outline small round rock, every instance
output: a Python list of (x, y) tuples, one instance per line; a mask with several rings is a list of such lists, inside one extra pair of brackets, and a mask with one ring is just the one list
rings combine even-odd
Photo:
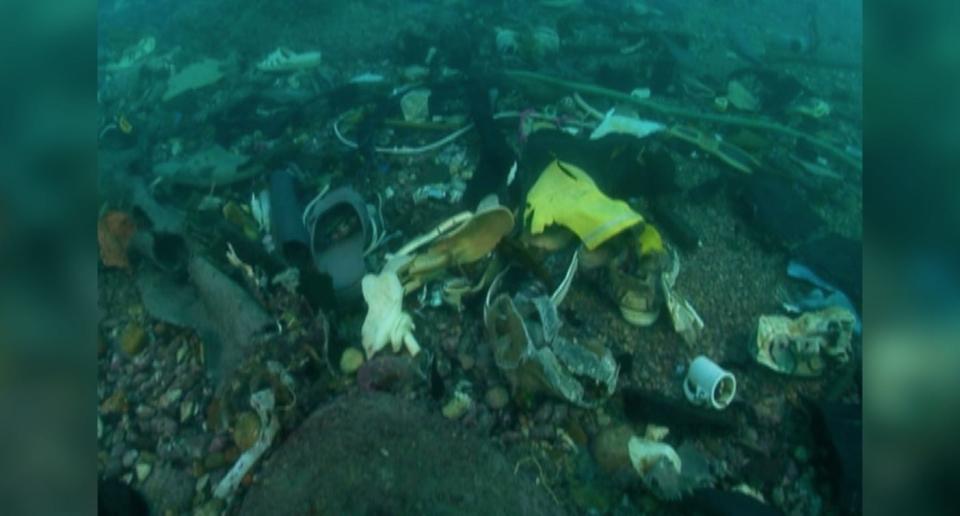
[(484, 398), (487, 405), (489, 407), (493, 410), (499, 410), (505, 407), (509, 402), (509, 394), (506, 388), (502, 386), (494, 386), (487, 390)]
[(349, 375), (356, 372), (364, 362), (364, 357), (363, 352), (355, 348), (351, 347), (346, 349), (345, 349), (340, 359), (340, 369), (343, 374)]

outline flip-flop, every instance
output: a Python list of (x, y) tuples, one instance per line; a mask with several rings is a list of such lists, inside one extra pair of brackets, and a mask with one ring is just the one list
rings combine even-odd
[[(360, 283), (367, 270), (364, 258), (364, 251), (369, 246), (371, 235), (371, 222), (363, 199), (353, 188), (343, 187), (330, 192), (315, 202), (309, 205), (304, 217), (310, 237), (310, 249), (316, 268), (321, 272), (331, 276), (336, 293), (350, 297), (360, 296)], [(339, 237), (330, 234), (337, 229), (330, 226), (338, 222), (348, 224), (353, 223), (354, 227), (346, 226), (349, 232)]]

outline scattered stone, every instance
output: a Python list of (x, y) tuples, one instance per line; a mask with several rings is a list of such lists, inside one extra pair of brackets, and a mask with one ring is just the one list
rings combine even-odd
[(596, 437), (592, 445), (593, 456), (602, 470), (610, 474), (626, 470), (632, 467), (628, 445), (633, 433), (632, 429), (627, 425), (615, 425), (604, 428)]
[(168, 437), (175, 435), (179, 427), (179, 425), (175, 419), (167, 416), (159, 416), (151, 421), (150, 427), (152, 431), (161, 436)]
[(117, 389), (105, 400), (101, 403), (100, 412), (105, 415), (126, 412), (128, 408), (128, 404), (125, 393), (122, 389)]
[(224, 453), (220, 452), (212, 452), (207, 455), (204, 459), (203, 464), (205, 470), (210, 471), (219, 469), (225, 466), (227, 462), (225, 458)]
[(139, 482), (143, 482), (150, 474), (152, 470), (152, 465), (147, 462), (143, 462), (136, 464), (135, 469), (136, 477)]
[(135, 322), (130, 322), (125, 327), (120, 336), (120, 349), (128, 356), (135, 356), (140, 352), (146, 339), (146, 333), (142, 326)]
[(171, 389), (162, 395), (158, 401), (158, 407), (164, 410), (176, 403), (180, 400), (183, 391), (180, 389)]
[(260, 433), (260, 419), (253, 411), (245, 411), (238, 416), (233, 431), (233, 439), (238, 448), (244, 451), (252, 447), (256, 442)]
[(138, 418), (143, 419), (149, 419), (153, 417), (156, 413), (155, 409), (149, 405), (138, 405), (135, 411)]
[(494, 386), (487, 390), (484, 398), (487, 405), (489, 407), (493, 410), (499, 410), (504, 408), (509, 403), (510, 399), (509, 394), (506, 388), (502, 386)]
[(139, 451), (135, 449), (132, 449), (123, 454), (122, 460), (122, 464), (124, 468), (129, 468), (133, 466), (139, 456)]
[(442, 411), (443, 416), (449, 419), (460, 419), (473, 405), (473, 399), (466, 393), (458, 390), (451, 399), (443, 406)]
[(349, 348), (345, 349), (340, 358), (340, 369), (343, 374), (350, 375), (354, 373), (363, 365), (364, 361), (363, 352), (350, 346)]
[(461, 368), (465, 371), (470, 371), (475, 365), (476, 361), (472, 355), (467, 353), (462, 353), (458, 355)]
[(196, 508), (193, 514), (195, 516), (219, 516), (224, 507), (224, 501), (218, 498), (212, 498), (198, 508)]
[(196, 413), (196, 404), (192, 401), (189, 400), (182, 403), (180, 407), (180, 422), (183, 423), (185, 422)]

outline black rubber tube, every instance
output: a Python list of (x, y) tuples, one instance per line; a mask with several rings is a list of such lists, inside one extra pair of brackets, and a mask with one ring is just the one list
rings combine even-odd
[(308, 263), (310, 258), (309, 243), (309, 237), (302, 220), (303, 206), (298, 195), (297, 180), (289, 170), (280, 170), (272, 173), (270, 177), (270, 205), (273, 237), (277, 247), (285, 259), (296, 264)]

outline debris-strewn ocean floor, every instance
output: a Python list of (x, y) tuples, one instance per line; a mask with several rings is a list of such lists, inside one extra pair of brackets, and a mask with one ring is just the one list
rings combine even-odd
[[(100, 117), (101, 251), (98, 362), (98, 473), (101, 480), (130, 485), (159, 514), (672, 514), (692, 512), (707, 498), (695, 488), (742, 494), (786, 514), (843, 514), (851, 507), (830, 458), (835, 452), (815, 430), (817, 402), (859, 403), (858, 356), (816, 378), (799, 378), (761, 367), (753, 357), (759, 316), (783, 313), (783, 292), (799, 288), (785, 270), (799, 242), (782, 242), (783, 225), (754, 218), (778, 211), (743, 199), (751, 177), (772, 177), (819, 220), (814, 236), (829, 233), (860, 240), (860, 172), (796, 139), (759, 130), (741, 134), (721, 123), (649, 113), (634, 104), (623, 112), (686, 125), (742, 143), (764, 163), (748, 177), (699, 147), (659, 134), (625, 145), (605, 160), (632, 150), (640, 163), (670, 163), (669, 188), (659, 192), (610, 190), (660, 230), (681, 261), (676, 287), (705, 322), (696, 342), (686, 343), (674, 329), (664, 306), (655, 324), (641, 328), (625, 322), (605, 269), (579, 270), (558, 311), (564, 334), (578, 345), (608, 350), (620, 368), (615, 392), (596, 406), (577, 405), (552, 394), (514, 385), (498, 364), (484, 319), (486, 288), (466, 297), (460, 309), (442, 301), (436, 283), (403, 298), (422, 352), (416, 357), (386, 348), (366, 359), (360, 350), (366, 305), (360, 296), (310, 296), (310, 277), (290, 280), (286, 263), (267, 253), (271, 226), (260, 221), (256, 200), (274, 169), (292, 169), (308, 201), (324, 189), (350, 185), (380, 215), (386, 240), (366, 256), (368, 271), (375, 274), (402, 245), (470, 206), (447, 197), (415, 200), (424, 184), (461, 188), (480, 168), (485, 147), (475, 130), (432, 150), (401, 155), (371, 152), (366, 145), (418, 147), (436, 141), (469, 121), (469, 100), (434, 85), (433, 119), (406, 124), (397, 105), (380, 117), (376, 132), (364, 134), (364, 124), (390, 90), (408, 83), (446, 84), (466, 75), (518, 67), (577, 82), (644, 87), (664, 78), (657, 62), (670, 61), (669, 83), (650, 97), (711, 115), (768, 118), (835, 144), (856, 147), (859, 139), (859, 69), (803, 65), (818, 53), (775, 61), (741, 82), (765, 100), (764, 74), (792, 77), (802, 98), (823, 98), (833, 107), (827, 118), (760, 111), (721, 111), (700, 87), (726, 92), (728, 75), (751, 65), (726, 48), (726, 36), (708, 30), (714, 18), (730, 19), (710, 2), (689, 2), (687, 18), (670, 9), (676, 2), (640, 2), (627, 14), (587, 2), (532, 2), (500, 8), (497, 2), (348, 2), (343, 9), (223, 1), (170, 7), (173, 26), (134, 23), (139, 5), (101, 7)], [(538, 112), (551, 120), (591, 125), (597, 122), (566, 92), (498, 82), (492, 111), (514, 113), (497, 121), (500, 134), (520, 156), (531, 135), (527, 112)], [(632, 466), (626, 444), (629, 437), (659, 434), (659, 439), (703, 463), (701, 476), (674, 496)], [(724, 410), (695, 409), (684, 397), (683, 382), (690, 360), (703, 354), (736, 376), (736, 397)], [(323, 51), (322, 65), (289, 73), (263, 73), (256, 65), (278, 47)], [(177, 260), (210, 262), (222, 275), (213, 280), (245, 292), (232, 301), (205, 295)], [(168, 80), (206, 58), (218, 60), (217, 68), (167, 102)], [(524, 271), (546, 267), (556, 279), (567, 265), (500, 247), (492, 254)], [(262, 313), (273, 323), (257, 332), (229, 333), (231, 316)], [(215, 146), (222, 159), (185, 177), (187, 158)], [(158, 235), (174, 234), (189, 257), (167, 257)], [(693, 74), (663, 35), (709, 66)], [(700, 245), (686, 246), (670, 228), (676, 219), (696, 235)], [(445, 273), (478, 279), (484, 268), (471, 263)], [(619, 105), (610, 98), (583, 95), (601, 113)], [(212, 13), (231, 28), (217, 38), (212, 35)], [(820, 52), (842, 52), (840, 36), (825, 41)], [(520, 229), (525, 207), (506, 198)], [(535, 27), (548, 27), (552, 37), (525, 38)], [(820, 12), (822, 33), (834, 30), (829, 13)], [(505, 43), (504, 29), (519, 33), (516, 49)], [(715, 502), (720, 514), (738, 514), (733, 506)], [(342, 144), (343, 139), (363, 140), (359, 151)], [(518, 182), (536, 180), (521, 165)], [(145, 248), (137, 235), (158, 239)], [(747, 27), (765, 23), (762, 12)]]

